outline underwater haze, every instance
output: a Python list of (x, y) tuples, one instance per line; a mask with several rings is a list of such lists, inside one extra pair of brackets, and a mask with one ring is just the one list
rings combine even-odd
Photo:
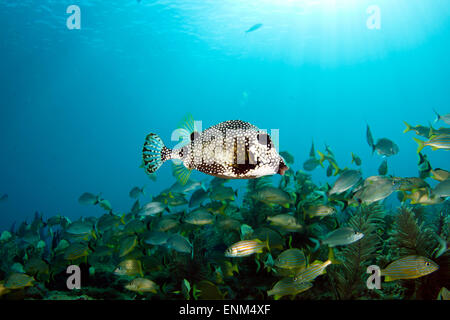
[[(34, 217), (35, 210), (47, 215), (64, 214), (71, 218), (98, 212), (79, 206), (77, 196), (86, 191), (101, 193), (120, 211), (132, 205), (127, 192), (135, 185), (147, 185), (155, 194), (174, 183), (169, 166), (164, 166), (158, 174), (158, 183), (149, 182), (140, 166), (142, 145), (147, 132), (156, 132), (166, 141), (186, 113), (191, 113), (206, 128), (225, 120), (240, 119), (266, 129), (279, 129), (279, 150), (287, 150), (299, 161), (307, 160), (312, 138), (320, 149), (325, 142), (333, 147), (338, 161), (349, 163), (351, 151), (360, 154), (366, 174), (375, 174), (380, 160), (372, 156), (365, 139), (366, 122), (370, 124), (375, 137), (389, 137), (399, 145), (401, 152), (388, 163), (396, 175), (408, 176), (416, 174), (416, 146), (409, 135), (403, 134), (404, 122), (426, 125), (434, 120), (433, 108), (446, 112), (450, 103), (447, 82), (450, 48), (450, 4), (446, 1), (317, 1), (203, 1), (78, 1), (81, 10), (81, 30), (69, 30), (66, 26), (68, 1), (19, 1), (0, 3), (2, 107), (1, 122), (0, 193), (8, 193), (9, 201), (1, 204), (0, 226), (9, 227), (13, 221)], [(368, 29), (366, 9), (376, 2), (381, 10), (381, 29)], [(433, 166), (442, 167), (450, 160), (448, 153), (430, 154)], [(264, 23), (260, 29), (250, 33), (244, 32), (255, 23)], [(326, 181), (319, 171), (313, 178)]]
[[(141, 207), (177, 182), (170, 160), (150, 177), (142, 166), (143, 146), (148, 133), (156, 133), (169, 149), (179, 143), (170, 137), (189, 113), (202, 124), (202, 130), (228, 120), (243, 120), (269, 132), (282, 155), (286, 152), (295, 158), (287, 175), (264, 178), (266, 182), (283, 189), (295, 179), (313, 184), (315, 192), (286, 191), (297, 200), (268, 204), (249, 179), (230, 180), (225, 184), (237, 191), (237, 199), (220, 199), (221, 203), (239, 208), (247, 203), (245, 192), (249, 190), (256, 196), (251, 208), (264, 215), (264, 222), (245, 219), (240, 222), (255, 229), (266, 222), (266, 215), (299, 212), (299, 201), (312, 201), (308, 195), (329, 193), (321, 203), (334, 206), (340, 214), (347, 210), (365, 210), (363, 205), (350, 195), (332, 198), (329, 190), (345, 168), (359, 170), (363, 178), (380, 175), (387, 179), (419, 177), (417, 144), (412, 137), (428, 142), (434, 135), (421, 136), (412, 131), (404, 133), (405, 123), (445, 130), (436, 136), (447, 138), (449, 125), (442, 119), (435, 123), (437, 113), (443, 117), (450, 112), (448, 77), (450, 71), (450, 2), (446, 0), (220, 0), (117, 0), (39, 1), (0, 1), (0, 90), (2, 99), (0, 111), (0, 198), (0, 232), (9, 229), (13, 237), (24, 238), (15, 232), (25, 220), (29, 225), (40, 212), (43, 221), (58, 215), (73, 221), (86, 217), (97, 219), (106, 214), (119, 217), (129, 213), (136, 200), (128, 195), (133, 187), (144, 187), (144, 194), (139, 196)], [(432, 179), (429, 170), (439, 168), (450, 171), (449, 141), (436, 151), (427, 146), (420, 151), (430, 165), (426, 178), (428, 189), (415, 186), (401, 199), (398, 189), (376, 203), (376, 210), (407, 210), (405, 206), (430, 210), (437, 215), (448, 207), (447, 195), (435, 198), (437, 204), (425, 205), (411, 195), (418, 190), (433, 190), (442, 180)], [(374, 139), (386, 138), (398, 145), (398, 152), (384, 156), (368, 143), (366, 131), (369, 126)], [(334, 155), (307, 171), (302, 164), (309, 159), (312, 141), (317, 162), (328, 145)], [(108, 200), (111, 208), (84, 204), (79, 199), (85, 192)], [(78, 5), (80, 28), (69, 28), (73, 11), (66, 12), (70, 5)], [(228, 290), (228, 298), (267, 298), (254, 293), (246, 295), (218, 286), (222, 293)], [(194, 169), (190, 178), (208, 185), (213, 177)], [(317, 244), (304, 239), (313, 238), (309, 232), (304, 238), (293, 238), (300, 248), (308, 241), (307, 253)], [(225, 248), (246, 237), (241, 228), (236, 238), (224, 240)], [(290, 229), (280, 232), (285, 242), (280, 248), (287, 249)], [(143, 272), (162, 287), (161, 281), (148, 270)], [(186, 206), (164, 212), (170, 213), (193, 210)], [(352, 163), (352, 152), (361, 159), (361, 166)], [(387, 173), (378, 173), (384, 160), (388, 163)], [(178, 233), (195, 242), (190, 230)], [(446, 283), (440, 283), (427, 298), (434, 296)], [(335, 229), (328, 224), (321, 237)], [(326, 261), (325, 249), (316, 260)], [(385, 265), (401, 257), (385, 258)], [(341, 297), (355, 298), (338, 290)], [(0, 280), (11, 272), (3, 270)], [(162, 300), (174, 298), (161, 293)], [(152, 229), (144, 216), (147, 231)], [(436, 257), (431, 249), (427, 258)], [(193, 194), (185, 192), (187, 202)], [(272, 289), (273, 281), (267, 284), (267, 290)], [(202, 280), (185, 278), (192, 283)], [(120, 259), (109, 264), (117, 266)], [(98, 239), (101, 232), (94, 228)]]

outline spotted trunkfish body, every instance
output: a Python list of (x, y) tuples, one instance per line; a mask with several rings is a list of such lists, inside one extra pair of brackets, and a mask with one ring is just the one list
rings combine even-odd
[(193, 131), (190, 135), (188, 144), (178, 149), (168, 149), (158, 135), (152, 133), (148, 134), (143, 149), (144, 168), (148, 174), (155, 172), (164, 162), (170, 159), (181, 159), (182, 165), (176, 165), (174, 171), (180, 182), (185, 183), (189, 177), (190, 171), (194, 169), (213, 176), (228, 179), (250, 179), (268, 175), (279, 174), (283, 175), (288, 168), (284, 160), (278, 153), (273, 144), (269, 135), (250, 123), (238, 120), (230, 120), (218, 124), (207, 129), (200, 133)]

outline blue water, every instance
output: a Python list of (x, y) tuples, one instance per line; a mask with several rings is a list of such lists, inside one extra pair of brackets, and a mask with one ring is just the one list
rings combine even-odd
[[(132, 187), (146, 185), (148, 194), (155, 195), (175, 182), (168, 163), (157, 172), (157, 181), (153, 183), (139, 166), (144, 138), (148, 132), (157, 132), (168, 146), (175, 145), (169, 138), (185, 113), (190, 113), (206, 127), (231, 119), (246, 120), (262, 129), (279, 129), (279, 148), (290, 152), (296, 159), (294, 169), (299, 170), (308, 156), (312, 138), (317, 150), (324, 151), (324, 143), (330, 145), (341, 167), (351, 166), (351, 151), (361, 156), (364, 176), (375, 175), (382, 159), (372, 153), (365, 139), (366, 122), (370, 126), (375, 139), (387, 136), (400, 146), (400, 154), (389, 158), (389, 172), (398, 176), (417, 176), (417, 154), (412, 132), (403, 135), (404, 122), (426, 125), (434, 120), (433, 108), (444, 114), (450, 111), (448, 80), (450, 69), (450, 2), (446, 0), (315, 0), (249, 0), (119, 1), (82, 0), (76, 1), (1, 1), (0, 6), (0, 195), (7, 192), (9, 199), (0, 204), (0, 229), (8, 228), (14, 221), (31, 220), (35, 211), (43, 212), (45, 217), (61, 214), (72, 218), (103, 214), (102, 208), (81, 206), (76, 199), (84, 192), (100, 193), (111, 202), (116, 212), (127, 212), (134, 202), (127, 194)], [(70, 30), (66, 28), (67, 6), (77, 4), (81, 10), (81, 30)], [(425, 148), (432, 166), (448, 169), (450, 153)], [(369, 29), (366, 25), (368, 5), (378, 5), (381, 11), (381, 29)], [(335, 177), (327, 178), (323, 169), (318, 168), (311, 174), (316, 183), (334, 182)], [(244, 32), (257, 22), (264, 25), (250, 34)], [(194, 178), (203, 179), (206, 175), (195, 173)], [(245, 181), (237, 181), (237, 186), (245, 186)]]

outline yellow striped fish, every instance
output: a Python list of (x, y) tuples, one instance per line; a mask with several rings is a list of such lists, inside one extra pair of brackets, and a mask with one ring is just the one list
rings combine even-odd
[(88, 255), (89, 253), (89, 246), (83, 243), (72, 243), (66, 250), (64, 254), (64, 259), (67, 260), (75, 260)]
[(309, 289), (313, 286), (311, 282), (299, 282), (295, 281), (293, 277), (288, 277), (282, 279), (276, 283), (272, 289), (267, 291), (267, 296), (274, 296), (274, 299), (277, 300), (286, 295), (292, 295), (294, 296)]
[(141, 275), (139, 276), (143, 277), (142, 265), (141, 261), (134, 259), (128, 259), (120, 262), (118, 266), (114, 271), (115, 274), (121, 276), (136, 276)]
[(440, 149), (446, 150), (450, 150), (450, 135), (448, 134), (442, 134), (444, 135), (433, 136), (427, 141), (423, 141), (416, 138), (413, 138), (416, 142), (418, 145), (417, 153), (419, 153), (425, 146), (429, 146), (431, 147), (433, 151)]
[(431, 170), (432, 175), (431, 178), (436, 180), (439, 181), (444, 181), (450, 178), (450, 172), (446, 170), (438, 168)]
[(403, 279), (413, 279), (421, 277), (429, 274), (439, 269), (439, 267), (436, 263), (429, 259), (425, 257), (415, 255), (411, 255), (399, 259), (395, 261), (388, 265), (385, 269), (381, 270), (381, 275), (385, 277), (386, 282), (398, 280)]
[(325, 271), (326, 267), (333, 263), (332, 262), (331, 260), (328, 260), (324, 262), (319, 261), (315, 261), (312, 263), (305, 269), (299, 272), (294, 278), (295, 281), (300, 282), (311, 282), (318, 276), (326, 273)]
[(276, 258), (275, 263), (274, 261), (276, 267), (287, 269), (297, 269), (304, 268), (306, 265), (306, 259), (304, 254), (301, 250), (296, 248), (292, 248), (284, 251)]
[(262, 253), (265, 246), (270, 250), (268, 240), (264, 242), (258, 239), (254, 239), (252, 240), (243, 240), (236, 243), (230, 246), (225, 252), (225, 257), (243, 257), (251, 255), (255, 253)]
[(440, 291), (438, 295), (437, 300), (448, 300), (446, 301), (450, 300), (450, 294), (449, 290), (444, 287), (440, 290)]
[(33, 286), (34, 281), (35, 281), (33, 277), (26, 275), (28, 274), (18, 273), (12, 273), (6, 280), (4, 284), (4, 288), (11, 289), (19, 289), (24, 288), (29, 286)]
[(314, 205), (309, 207), (304, 211), (304, 215), (308, 215), (310, 218), (317, 217), (323, 218), (324, 217), (335, 213), (337, 210), (333, 207), (325, 205)]

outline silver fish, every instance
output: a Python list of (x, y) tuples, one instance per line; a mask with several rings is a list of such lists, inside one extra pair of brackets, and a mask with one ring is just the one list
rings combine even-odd
[(369, 145), (373, 150), (374, 147), (374, 141), (369, 125), (367, 124), (366, 134), (366, 138)]
[(445, 115), (441, 115), (437, 112), (434, 109), (434, 113), (435, 112), (437, 117), (435, 121), (435, 122), (439, 122), (437, 121), (441, 120), (447, 124), (449, 124), (450, 126), (450, 113)]
[(368, 204), (385, 199), (398, 189), (400, 185), (400, 181), (395, 181), (389, 178), (384, 178), (386, 179), (381, 179), (373, 182), (366, 185), (354, 195), (354, 199), (360, 199), (363, 203)]
[(307, 171), (313, 171), (316, 167), (320, 165), (320, 160), (313, 157), (311, 158), (310, 158), (303, 163), (303, 168)]
[(378, 169), (378, 173), (381, 175), (386, 175), (388, 171), (388, 164), (386, 159), (384, 159), (382, 163), (380, 165)]
[(198, 225), (212, 224), (214, 221), (214, 217), (210, 212), (205, 209), (201, 207), (187, 214), (184, 219), (184, 222), (191, 224)]
[(262, 27), (263, 24), (259, 23), (257, 24), (256, 24), (251, 27), (247, 30), (245, 32), (247, 33), (252, 32)]
[(94, 205), (98, 204), (100, 201), (101, 200), (99, 195), (95, 195), (91, 193), (85, 192), (80, 196), (78, 200), (80, 204), (91, 205), (91, 204)]
[(201, 187), (204, 191), (205, 188), (203, 183), (195, 180), (190, 179), (183, 185), (178, 182), (178, 181), (172, 185), (169, 189), (171, 192), (183, 194), (181, 193), (187, 193)]
[(450, 179), (446, 179), (448, 180), (443, 181), (438, 184), (437, 184), (432, 193), (433, 193), (433, 195), (443, 198), (450, 197)]
[(85, 235), (90, 234), (93, 232), (94, 228), (93, 224), (89, 222), (85, 221), (76, 221), (72, 223), (71, 223), (65, 231), (70, 234), (75, 235)]
[(346, 191), (351, 188), (358, 183), (361, 178), (361, 172), (357, 170), (349, 170), (342, 173), (339, 177), (335, 182), (333, 186), (329, 191), (328, 194), (330, 195), (334, 194), (338, 194)]
[(135, 199), (139, 197), (141, 194), (144, 195), (145, 195), (144, 191), (144, 187), (140, 188), (138, 187), (134, 187), (129, 193), (129, 195), (130, 197)]
[(7, 201), (8, 197), (8, 195), (6, 194), (2, 195), (0, 198), (0, 202), (4, 202)]
[(208, 199), (208, 192), (201, 188), (197, 190), (192, 194), (192, 195), (189, 202), (189, 208), (195, 207), (201, 205), (204, 201)]
[(373, 151), (376, 151), (379, 155), (388, 157), (397, 154), (399, 151), (399, 147), (392, 141), (386, 138), (382, 138), (377, 141), (377, 142), (373, 147)]
[(322, 241), (322, 244), (325, 244), (330, 246), (331, 247), (337, 246), (346, 245), (350, 244), (359, 240), (364, 236), (364, 234), (356, 231), (349, 227), (343, 227), (329, 233)]
[(167, 247), (181, 253), (193, 253), (193, 248), (189, 241), (184, 237), (178, 234), (173, 234), (173, 235), (169, 237), (166, 243)]
[(142, 216), (148, 216), (155, 215), (164, 211), (167, 207), (167, 205), (161, 202), (149, 202), (151, 203), (147, 203), (142, 209), (139, 214)]
[(169, 237), (169, 234), (159, 231), (149, 231), (144, 234), (144, 243), (152, 245), (165, 245)]

